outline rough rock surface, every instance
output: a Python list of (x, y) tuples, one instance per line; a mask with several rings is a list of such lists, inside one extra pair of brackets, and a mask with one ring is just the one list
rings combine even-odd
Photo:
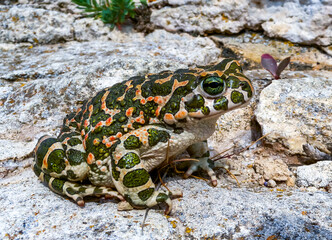
[(194, 1), (190, 0), (186, 1), (167, 1), (171, 4), (177, 4), (174, 6), (161, 8), (153, 11), (151, 20), (156, 25), (172, 31), (179, 31), (205, 33), (213, 32), (230, 33), (239, 33), (242, 29), (264, 30), (265, 34), (271, 37), (283, 38), (295, 43), (326, 45), (331, 45), (332, 41), (332, 20), (330, 16), (332, 9), (331, 3), (325, 0), (315, 1), (309, 0), (305, 1), (293, 0), (270, 1), (262, 0), (255, 1), (245, 0), (236, 1), (230, 0)]
[(326, 72), (323, 71), (315, 73), (318, 75), (309, 75), (305, 73), (294, 73), (294, 79), (275, 80), (261, 92), (258, 105), (255, 114), (258, 122), (261, 126), (263, 135), (270, 133), (266, 138), (271, 144), (279, 143), (287, 148), (288, 153), (295, 154), (304, 154), (303, 145), (308, 143), (328, 153), (327, 144), (332, 143), (332, 83), (331, 72)]
[(258, 190), (233, 187), (228, 189), (218, 187), (214, 188), (207, 185), (204, 181), (195, 179), (169, 179), (169, 188), (174, 189), (181, 189), (184, 194), (182, 199), (174, 201), (173, 216), (165, 217), (162, 210), (150, 210), (147, 219), (143, 234), (141, 232), (141, 225), (146, 210), (135, 210), (128, 212), (120, 212), (116, 210), (116, 203), (111, 201), (95, 200), (88, 202), (84, 208), (78, 207), (75, 203), (55, 194), (41, 184), (30, 169), (16, 176), (0, 180), (0, 212), (0, 238), (5, 239), (71, 239), (75, 238), (120, 239), (195, 239), (205, 238), (226, 239), (275, 239), (329, 239), (332, 231), (331, 220), (332, 216), (330, 211), (332, 207), (331, 194), (324, 192), (309, 193), (305, 192), (282, 190), (275, 191), (265, 190)]
[(262, 175), (265, 180), (272, 180), (280, 182), (281, 181), (287, 181), (287, 179), (291, 176), (291, 172), (289, 171), (288, 167), (282, 160), (278, 159), (274, 159), (262, 157), (255, 161), (254, 166), (253, 166), (255, 170), (258, 174)]
[(311, 187), (322, 188), (326, 187), (330, 184), (332, 183), (332, 161), (322, 161), (306, 166), (299, 166), (297, 169), (297, 177), (296, 184), (301, 187)]

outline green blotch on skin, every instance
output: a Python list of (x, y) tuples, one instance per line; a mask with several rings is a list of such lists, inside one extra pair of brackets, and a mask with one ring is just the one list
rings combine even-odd
[(123, 181), (124, 186), (129, 187), (127, 188), (132, 188), (144, 185), (145, 184), (149, 181), (150, 176), (148, 172), (144, 169), (139, 169), (129, 172), (124, 176)]
[(49, 149), (53, 144), (57, 142), (57, 139), (53, 138), (48, 138), (41, 142), (36, 152), (36, 158), (35, 156), (37, 166), (41, 168), (43, 164), (43, 160)]
[(184, 132), (184, 129), (179, 127), (180, 128), (175, 128), (173, 132), (176, 134), (180, 134)]
[(228, 108), (228, 100), (227, 98), (223, 96), (223, 97), (214, 100), (214, 103), (213, 107), (217, 110), (227, 110)]
[(76, 138), (73, 138), (69, 139), (67, 143), (69, 144), (67, 145), (74, 146), (75, 146), (79, 144), (82, 144), (82, 141), (80, 139)]
[(73, 196), (74, 195), (78, 194), (80, 193), (76, 190), (70, 187), (65, 189), (67, 190), (66, 191), (68, 194)]
[(33, 170), (37, 177), (39, 177), (42, 171), (41, 170), (37, 165), (38, 164), (34, 164), (33, 169)]
[(169, 133), (166, 131), (162, 130), (158, 130), (154, 128), (151, 128), (146, 131), (149, 133), (148, 140), (150, 146), (154, 146), (160, 142), (167, 142), (170, 137)]
[(202, 108), (201, 109), (201, 110), (204, 115), (208, 115), (210, 113), (210, 109), (206, 106)]
[(112, 167), (112, 175), (114, 179), (114, 180), (118, 181), (119, 180), (120, 172), (116, 170), (114, 170), (116, 169)]
[(49, 170), (57, 173), (60, 174), (65, 168), (66, 167), (64, 159), (65, 157), (65, 152), (61, 149), (55, 149), (55, 150), (51, 152), (47, 159), (48, 167)]
[(58, 179), (53, 179), (52, 183), (51, 184), (51, 185), (55, 192), (56, 191), (58, 193), (62, 193), (63, 191), (63, 186), (65, 182), (64, 180)]
[(247, 92), (248, 94), (249, 99), (251, 96), (252, 98), (252, 90), (249, 84), (250, 83), (245, 82), (241, 82), (241, 86), (242, 86), (241, 88), (242, 90)]
[(236, 89), (234, 88), (239, 88), (240, 86), (240, 80), (237, 78), (233, 76), (229, 76), (231, 77), (227, 78), (227, 87), (229, 88)]
[(163, 193), (159, 193), (156, 198), (156, 201), (159, 203), (165, 202), (169, 197), (167, 194)]
[(154, 188), (149, 188), (147, 189), (146, 189), (142, 191), (141, 190), (138, 194), (139, 198), (143, 201), (145, 201), (150, 198), (150, 197), (153, 193), (154, 192)]
[(186, 102), (185, 101), (185, 106), (186, 110), (190, 112), (194, 112), (198, 109), (204, 106), (204, 102), (205, 102), (203, 97), (199, 94), (195, 95), (194, 94), (193, 98)]
[(67, 152), (67, 157), (70, 164), (70, 165), (75, 166), (80, 164), (85, 161), (85, 153), (79, 151), (74, 149), (69, 149)]
[(236, 104), (240, 103), (244, 103), (244, 98), (243, 94), (237, 91), (233, 91), (231, 94), (231, 98), (232, 102)]
[(138, 155), (132, 152), (128, 152), (130, 153), (125, 154), (119, 161), (117, 165), (119, 167), (123, 169), (124, 168), (129, 169), (140, 163), (140, 159)]
[(73, 173), (75, 172), (71, 170), (67, 170), (67, 178), (69, 179), (73, 179), (71, 180), (77, 179), (77, 177), (75, 173)]
[(139, 138), (133, 135), (130, 135), (124, 142), (124, 147), (127, 149), (136, 149), (141, 147), (142, 146), (142, 142), (139, 139)]
[(95, 194), (100, 194), (104, 191), (99, 187), (95, 187), (94, 191), (92, 192)]

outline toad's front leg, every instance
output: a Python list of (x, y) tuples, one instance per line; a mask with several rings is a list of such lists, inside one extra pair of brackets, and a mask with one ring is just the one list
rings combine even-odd
[(143, 148), (144, 149), (150, 148), (154, 146), (160, 142), (166, 143), (170, 137), (167, 133), (167, 131), (159, 130), (155, 128), (144, 127), (124, 136), (120, 139), (121, 143), (119, 144), (111, 155), (112, 180), (119, 193), (122, 194), (128, 203), (135, 208), (153, 207), (161, 203), (166, 203), (167, 207), (165, 211), (166, 214), (170, 213), (172, 208), (171, 193), (160, 190), (156, 190), (155, 184), (153, 182), (148, 171), (149, 170), (148, 166), (145, 166), (146, 161), (142, 160), (140, 156)]
[(200, 168), (207, 172), (211, 179), (211, 183), (213, 186), (217, 186), (217, 179), (215, 171), (212, 169), (225, 167), (227, 166), (219, 162), (215, 162), (210, 159), (210, 153), (208, 148), (207, 141), (202, 141), (204, 142), (200, 142), (193, 144), (187, 148), (187, 150), (191, 157), (200, 160), (197, 162), (193, 162), (190, 166), (188, 170), (186, 172), (184, 176), (186, 178), (193, 174), (192, 173), (196, 171)]

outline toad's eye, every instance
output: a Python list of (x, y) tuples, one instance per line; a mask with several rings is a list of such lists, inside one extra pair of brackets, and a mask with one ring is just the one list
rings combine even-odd
[(224, 92), (225, 88), (225, 81), (222, 79), (218, 77), (208, 77), (202, 81), (202, 88), (204, 92), (213, 97), (219, 95)]

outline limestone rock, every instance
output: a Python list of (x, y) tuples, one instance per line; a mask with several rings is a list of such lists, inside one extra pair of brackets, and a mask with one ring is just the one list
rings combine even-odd
[(70, 15), (56, 11), (33, 8), (25, 6), (13, 6), (10, 8), (0, 12), (0, 42), (28, 42), (37, 44), (40, 43), (53, 43), (73, 40), (72, 25), (74, 17)]
[[(331, 11), (332, 7), (326, 0), (314, 1), (301, 1), (297, 0), (283, 1), (272, 1), (260, 0), (256, 1), (244, 0), (237, 1), (229, 0), (195, 1), (187, 0), (178, 2), (175, 7), (165, 7), (158, 10), (154, 10), (151, 17), (151, 21), (156, 25), (172, 31), (198, 32), (202, 34), (211, 32), (232, 33), (238, 33), (244, 29), (258, 30), (263, 29), (266, 34), (271, 37), (283, 38), (295, 43), (326, 45), (332, 44), (332, 21), (329, 15)], [(176, 1), (167, 1), (172, 5)]]
[(253, 166), (255, 170), (258, 174), (262, 175), (265, 180), (272, 180), (280, 182), (281, 181), (287, 181), (288, 178), (292, 175), (288, 168), (288, 167), (282, 160), (263, 157), (257, 159), (254, 164)]
[(200, 239), (203, 235), (207, 238), (224, 239), (253, 239), (258, 238), (267, 239), (272, 236), (277, 236), (282, 239), (290, 238), (313, 239), (329, 239), (331, 234), (330, 217), (329, 213), (332, 207), (331, 195), (326, 192), (318, 192), (312, 193), (296, 191), (292, 192), (284, 191), (285, 192), (271, 191), (263, 188), (256, 192), (249, 189), (235, 187), (231, 189), (209, 186), (205, 181), (196, 179), (166, 179), (170, 189), (181, 189), (184, 194), (182, 199), (174, 201), (173, 215), (168, 217), (163, 214), (163, 210), (150, 209), (142, 234), (141, 224), (145, 214), (146, 210), (116, 211), (116, 201), (92, 199), (82, 208), (67, 199), (52, 192), (41, 183), (30, 169), (12, 177), (0, 180), (0, 238), (31, 239), (137, 239)]
[(292, 73), (293, 77), (288, 74), (287, 79), (273, 81), (272, 84), (267, 87), (261, 92), (258, 105), (255, 114), (258, 122), (261, 126), (263, 135), (269, 133), (266, 138), (267, 142), (273, 144), (279, 142), (286, 148), (288, 153), (295, 154), (304, 154), (303, 145), (308, 143), (321, 150), (328, 152), (327, 145), (332, 142), (332, 81), (330, 72), (321, 71), (310, 74), (295, 72)]
[(297, 168), (297, 177), (296, 184), (301, 187), (311, 187), (322, 188), (326, 187), (330, 184), (332, 183), (332, 161), (323, 161), (313, 164), (305, 166), (301, 166)]

